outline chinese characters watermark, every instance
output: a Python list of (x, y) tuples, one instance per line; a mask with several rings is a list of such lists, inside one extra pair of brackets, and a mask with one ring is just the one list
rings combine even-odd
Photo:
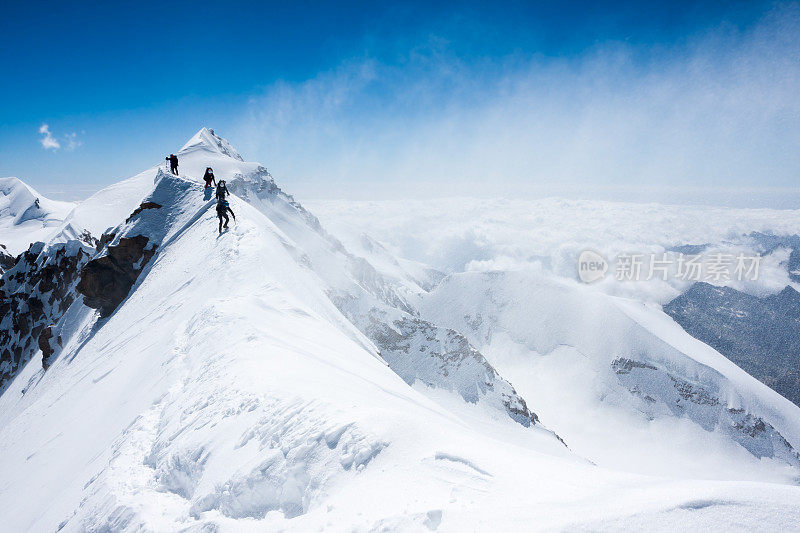
[(656, 279), (667, 281), (671, 279), (691, 281), (724, 282), (734, 280), (740, 281), (744, 280), (753, 281), (758, 279), (762, 256), (755, 254), (714, 252), (707, 254), (688, 255), (681, 253), (651, 253), (647, 254), (635, 253), (619, 253), (610, 264), (601, 253), (591, 250), (584, 250), (578, 257), (578, 275), (582, 282), (591, 283), (605, 278), (607, 273), (611, 272), (617, 281), (646, 281)]

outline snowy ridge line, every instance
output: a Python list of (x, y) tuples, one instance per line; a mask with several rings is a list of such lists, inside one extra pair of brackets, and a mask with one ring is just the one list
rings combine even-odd
[(59, 227), (74, 209), (76, 204), (51, 200), (43, 196), (37, 191), (16, 177), (0, 178), (0, 243), (9, 255), (16, 257), (28, 249), (31, 244), (37, 241), (48, 242), (51, 237), (59, 232)]
[[(103, 237), (81, 273), (80, 294), (57, 323), (63, 347), (46, 372), (26, 364), (0, 398), (0, 512), (9, 531), (227, 531), (392, 530), (493, 531), (705, 528), (790, 530), (800, 519), (797, 467), (780, 454), (781, 434), (792, 440), (793, 411), (721, 363), (719, 353), (703, 350), (679, 330), (667, 328), (657, 310), (592, 293), (539, 272), (452, 275), (443, 280), (422, 265), (399, 261), (371, 240), (341, 241), (275, 183), (264, 166), (238, 159), (224, 140), (204, 128), (179, 152), (181, 177), (155, 167), (105, 190), (74, 210), (69, 223)], [(230, 185), (236, 222), (220, 235), (205, 190), (196, 179), (208, 165)]]
[(454, 331), (441, 328), (420, 318), (411, 301), (419, 298), (424, 291), (408, 274), (396, 279), (381, 274), (365, 259), (349, 252), (342, 243), (325, 231), (317, 219), (278, 187), (266, 169), (260, 168), (253, 173), (238, 175), (227, 183), (231, 192), (252, 205), (274, 223), (287, 237), (307, 254), (302, 264), (312, 270), (327, 284), (329, 297), (343, 315), (373, 342), (384, 361), (411, 386), (418, 381), (427, 387), (442, 389), (456, 393), (469, 403), (486, 403), (524, 426), (536, 425), (538, 419), (511, 385), (497, 373), (485, 359), (465, 338)]

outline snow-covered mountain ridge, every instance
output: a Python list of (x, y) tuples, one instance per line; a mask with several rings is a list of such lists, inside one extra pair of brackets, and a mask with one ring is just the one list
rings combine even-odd
[(75, 204), (51, 200), (43, 196), (34, 189), (17, 178), (13, 177), (0, 178), (0, 243), (10, 255), (17, 256), (28, 248), (29, 244), (36, 241), (49, 241), (52, 236), (58, 232), (63, 221), (73, 209)]
[[(685, 338), (662, 340), (663, 331), (624, 305), (600, 300), (581, 312), (587, 296), (569, 286), (553, 287), (548, 279), (496, 280), (446, 278), (426, 266), (396, 259), (368, 239), (352, 250), (330, 235), (313, 215), (280, 188), (261, 164), (245, 162), (228, 142), (204, 128), (179, 152), (181, 177), (156, 167), (108, 188), (74, 208), (58, 234), (13, 267), (21, 274), (13, 294), (50, 296), (45, 278), (75, 298), (52, 303), (59, 312), (46, 315), (48, 357), (35, 350), (0, 398), (0, 509), (10, 530), (102, 531), (107, 530), (491, 530), (667, 528), (674, 525), (787, 529), (799, 519), (796, 465), (790, 451), (782, 455), (777, 435), (797, 447), (796, 406), (786, 406), (715, 359), (713, 351), (679, 345)], [(731, 471), (722, 477), (709, 468), (700, 477), (750, 481), (697, 481), (688, 468), (712, 457), (695, 457), (665, 478), (641, 477), (641, 464), (628, 465), (627, 473), (606, 468), (627, 445), (597, 439), (614, 450), (604, 454), (574, 427), (599, 415), (622, 432), (620, 439), (652, 430), (652, 438), (633, 441), (640, 446), (681, 443), (681, 437), (707, 438), (707, 454), (724, 455), (714, 466)], [(207, 165), (228, 182), (236, 224), (218, 235), (212, 200), (198, 180)], [(775, 431), (756, 431), (751, 442), (726, 429), (725, 409), (734, 407), (761, 419)], [(636, 374), (649, 369), (653, 365), (662, 376), (711, 385), (718, 402), (710, 412), (686, 388)], [(56, 282), (42, 275), (61, 251), (76, 260), (75, 275)], [(519, 354), (521, 347), (548, 352), (545, 365), (509, 365), (502, 356)], [(579, 440), (577, 456), (551, 430), (561, 426)], [(580, 373), (585, 384), (601, 377), (587, 395), (569, 382)], [(571, 396), (591, 409), (554, 410)], [(71, 238), (86, 231), (96, 239), (95, 250)], [(686, 405), (673, 406), (672, 390), (687, 394)], [(576, 347), (563, 358), (553, 357), (567, 343)], [(654, 462), (677, 458), (657, 449)], [(541, 287), (538, 295), (524, 295), (526, 287)], [(517, 345), (497, 345), (505, 334)], [(553, 380), (529, 380), (540, 371)]]

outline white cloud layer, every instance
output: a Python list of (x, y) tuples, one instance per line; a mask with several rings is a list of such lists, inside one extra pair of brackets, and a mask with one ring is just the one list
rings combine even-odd
[[(756, 249), (755, 243), (744, 237), (752, 232), (781, 235), (800, 234), (800, 210), (742, 209), (554, 199), (528, 200), (448, 198), (427, 200), (363, 201), (329, 200), (305, 201), (305, 205), (320, 218), (323, 225), (355, 250), (363, 232), (383, 243), (397, 256), (431, 265), (446, 272), (544, 269), (562, 277), (577, 280), (577, 258), (584, 249), (596, 250), (610, 261), (619, 254), (660, 254), (682, 245), (712, 245), (703, 254), (709, 258), (716, 252), (752, 254)], [(693, 282), (674, 278), (645, 280), (645, 271), (640, 281), (618, 282), (612, 272), (604, 281), (592, 286), (607, 293), (662, 303), (670, 301)], [(724, 284), (761, 296), (779, 291), (789, 284), (800, 290), (800, 285), (791, 282), (787, 270), (788, 250), (778, 247), (763, 258), (756, 281), (720, 280), (718, 284)], [(670, 252), (674, 267), (675, 252)]]

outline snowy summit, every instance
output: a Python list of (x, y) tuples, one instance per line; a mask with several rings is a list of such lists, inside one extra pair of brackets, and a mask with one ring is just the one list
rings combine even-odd
[[(330, 530), (385, 531), (674, 530), (679, 529), (792, 530), (800, 523), (800, 409), (686, 332), (658, 308), (593, 290), (543, 271), (449, 274), (396, 256), (366, 236), (356, 244), (341, 242), (309, 211), (279, 187), (264, 165), (244, 160), (228, 141), (204, 127), (177, 152), (177, 175), (160, 163), (75, 205), (47, 200), (15, 178), (0, 180), (0, 241), (14, 257), (0, 280), (0, 510), (6, 531), (199, 531)], [(204, 188), (202, 177), (209, 166), (231, 193), (225, 198), (235, 216), (227, 230), (218, 231), (214, 188)]]

